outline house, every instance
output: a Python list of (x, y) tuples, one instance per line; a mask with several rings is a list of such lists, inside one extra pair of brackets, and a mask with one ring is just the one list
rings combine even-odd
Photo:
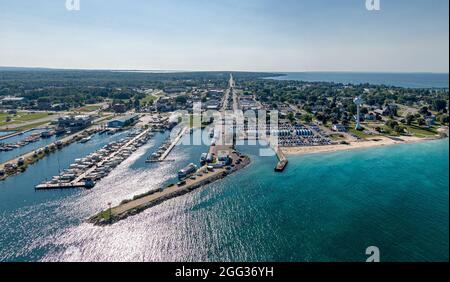
[(384, 110), (380, 109), (376, 109), (372, 112), (376, 115), (382, 116), (384, 114)]
[(115, 119), (109, 121), (108, 123), (108, 127), (113, 128), (123, 128), (123, 127), (131, 125), (137, 122), (139, 118), (139, 116), (135, 114), (136, 115), (131, 115), (125, 116)]
[(376, 120), (376, 114), (374, 112), (370, 112), (370, 113), (364, 115), (364, 119), (367, 120), (372, 121)]
[(45, 99), (41, 99), (43, 100), (38, 100), (37, 103), (37, 108), (40, 110), (51, 110), (51, 107), (52, 105), (50, 101)]

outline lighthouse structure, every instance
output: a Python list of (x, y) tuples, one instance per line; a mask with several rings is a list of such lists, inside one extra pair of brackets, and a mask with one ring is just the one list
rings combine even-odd
[(356, 130), (361, 130), (362, 128), (361, 124), (360, 123), (360, 109), (363, 103), (364, 103), (363, 99), (359, 96), (354, 99), (354, 103), (355, 103), (357, 107), (356, 124)]

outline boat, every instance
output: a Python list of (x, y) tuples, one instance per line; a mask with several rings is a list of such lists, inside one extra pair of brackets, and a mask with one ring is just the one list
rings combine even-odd
[(41, 132), (41, 138), (51, 138), (49, 137), (53, 136), (54, 133), (50, 131), (43, 131), (45, 132)]
[(55, 132), (55, 133), (57, 136), (64, 135), (66, 132), (67, 131), (63, 128), (58, 128)]
[(197, 167), (195, 164), (191, 163), (186, 167), (182, 169), (178, 172), (178, 175), (179, 179), (183, 179), (187, 177), (196, 172), (198, 168)]
[(91, 138), (93, 137), (89, 136), (87, 137), (86, 137), (80, 140), (79, 142), (82, 143), (86, 143), (91, 140)]

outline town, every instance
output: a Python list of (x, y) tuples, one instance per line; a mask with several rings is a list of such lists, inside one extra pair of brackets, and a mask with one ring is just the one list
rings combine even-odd
[[(166, 74), (138, 74), (103, 72), (97, 74), (102, 78), (94, 81), (87, 80), (85, 73), (75, 71), (72, 75), (79, 78), (71, 83), (78, 86), (61, 86), (64, 82), (60, 72), (33, 73), (30, 80), (19, 82), (22, 75), (31, 76), (26, 72), (7, 72), (2, 76), (0, 92), (0, 150), (8, 153), (11, 159), (1, 158), (0, 175), (2, 179), (22, 171), (46, 155), (73, 142), (88, 142), (93, 134), (113, 134), (124, 129), (134, 128), (138, 130), (166, 128), (172, 129), (179, 121), (167, 122), (170, 116), (179, 111), (194, 112), (194, 105), (200, 104), (202, 113), (214, 111), (242, 111), (245, 117), (242, 123), (234, 126), (233, 130), (239, 132), (237, 140), (247, 140), (251, 137), (270, 136), (277, 139), (273, 147), (287, 153), (306, 151), (311, 152), (311, 147), (326, 148), (350, 147), (354, 144), (368, 144), (367, 140), (383, 144), (384, 137), (391, 141), (444, 137), (448, 131), (448, 89), (412, 89), (384, 86), (340, 84), (319, 82), (285, 81), (267, 78), (278, 74), (248, 73), (235, 73), (234, 88), (230, 96), (227, 89), (227, 73), (218, 72)], [(266, 114), (269, 121), (271, 112), (276, 113), (278, 122), (275, 129), (267, 125), (261, 129), (254, 123), (255, 119), (247, 116), (248, 112), (257, 113), (262, 111)], [(170, 144), (149, 156), (149, 161), (161, 161), (161, 156)], [(361, 105), (354, 104), (355, 97), (362, 97)], [(44, 73), (47, 80), (41, 80)], [(37, 81), (33, 85), (33, 75)], [(210, 136), (214, 137), (214, 128)], [(42, 142), (45, 146), (37, 147)]]

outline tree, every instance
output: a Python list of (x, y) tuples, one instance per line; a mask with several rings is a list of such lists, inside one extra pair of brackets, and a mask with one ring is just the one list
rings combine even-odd
[(386, 125), (392, 129), (395, 129), (396, 126), (398, 126), (398, 122), (397, 122), (394, 120), (388, 120), (387, 122), (386, 120)]
[(419, 111), (420, 114), (424, 115), (428, 115), (428, 107), (424, 106), (425, 107), (422, 107)]
[(395, 132), (399, 133), (403, 133), (404, 131), (404, 127), (399, 125), (395, 125), (397, 126), (393, 126), (395, 127), (393, 128)]
[(419, 126), (422, 126), (426, 124), (426, 123), (425, 119), (421, 117), (422, 118), (417, 119), (417, 122)]
[(133, 106), (135, 109), (139, 109), (140, 107), (140, 100), (136, 97), (135, 97), (133, 102)]
[(291, 112), (288, 113), (288, 118), (291, 123), (295, 120), (294, 114)]
[(407, 125), (411, 125), (415, 118), (414, 115), (410, 114), (409, 113), (406, 117), (406, 123)]
[(433, 110), (434, 110), (438, 112), (442, 111), (442, 110), (446, 109), (447, 103), (445, 100), (437, 99), (435, 100), (433, 100), (432, 105)]

